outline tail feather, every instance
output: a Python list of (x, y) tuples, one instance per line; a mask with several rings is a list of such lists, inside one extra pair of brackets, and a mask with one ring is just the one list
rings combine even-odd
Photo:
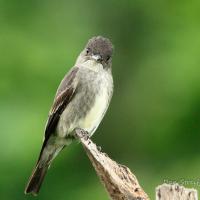
[(36, 196), (38, 194), (43, 181), (49, 167), (53, 160), (57, 155), (64, 147), (63, 145), (61, 146), (51, 145), (50, 143), (50, 146), (46, 146), (46, 143), (44, 147), (44, 144), (40, 153), (39, 158), (36, 165), (35, 169), (33, 170), (32, 174), (29, 179), (28, 183), (25, 189), (25, 194), (31, 193), (32, 194)]
[(31, 193), (32, 194), (35, 196), (37, 195), (39, 191), (42, 184), (44, 178), (48, 169), (48, 166), (50, 165), (46, 165), (40, 166), (39, 163), (38, 163), (35, 168), (30, 178), (25, 190), (25, 194)]

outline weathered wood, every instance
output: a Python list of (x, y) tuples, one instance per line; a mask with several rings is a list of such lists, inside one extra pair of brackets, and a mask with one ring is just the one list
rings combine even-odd
[[(76, 137), (80, 140), (91, 162), (95, 169), (97, 174), (100, 178), (101, 181), (107, 190), (110, 197), (114, 200), (150, 200), (148, 196), (144, 191), (139, 184), (138, 180), (128, 167), (119, 164), (113, 160), (106, 154), (101, 151), (92, 141), (87, 135), (86, 131), (77, 128), (76, 133)], [(184, 187), (177, 184), (172, 185), (168, 184), (164, 184), (156, 187), (156, 200), (198, 200), (197, 190), (184, 188)]]
[(177, 184), (174, 185), (165, 184), (158, 186), (156, 189), (156, 200), (198, 200), (197, 190), (193, 189), (188, 189), (184, 187)]
[(100, 151), (94, 143), (88, 138), (86, 133), (82, 130), (77, 128), (76, 133), (76, 134), (83, 146), (91, 162), (95, 169), (97, 174), (100, 178), (101, 181), (107, 190), (111, 199), (116, 200), (149, 200), (149, 198), (145, 192), (143, 190), (139, 184), (137, 179), (134, 174), (130, 171), (130, 169), (123, 165), (121, 165), (117, 163), (108, 157), (108, 155)]

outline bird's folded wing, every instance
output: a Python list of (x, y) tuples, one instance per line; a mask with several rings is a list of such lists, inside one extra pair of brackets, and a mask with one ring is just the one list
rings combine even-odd
[(77, 83), (77, 81), (76, 76), (78, 71), (78, 67), (75, 67), (65, 76), (60, 85), (58, 88), (54, 101), (54, 102), (50, 111), (49, 114), (45, 129), (45, 135), (44, 142), (43, 146), (45, 146), (51, 134), (55, 132), (55, 129), (59, 120), (60, 116), (66, 107), (72, 99), (75, 94)]

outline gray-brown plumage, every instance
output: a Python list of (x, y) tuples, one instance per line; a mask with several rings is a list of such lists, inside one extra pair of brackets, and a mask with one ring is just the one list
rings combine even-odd
[(64, 78), (59, 86), (46, 124), (44, 141), (42, 147), (36, 166), (30, 178), (24, 193), (31, 193), (35, 195), (38, 193), (46, 172), (52, 161), (56, 156), (66, 145), (70, 144), (73, 139), (74, 130), (77, 128), (83, 129), (88, 132), (89, 136), (93, 134), (101, 121), (109, 105), (113, 91), (113, 82), (111, 70), (113, 48), (111, 43), (108, 39), (98, 36), (90, 39), (84, 49), (79, 56), (74, 66)]

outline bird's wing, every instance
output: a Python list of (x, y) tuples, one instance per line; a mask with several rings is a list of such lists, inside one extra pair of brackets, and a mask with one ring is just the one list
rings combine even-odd
[(77, 85), (77, 81), (76, 76), (79, 69), (78, 67), (75, 67), (65, 76), (60, 85), (58, 88), (52, 107), (49, 113), (49, 114), (45, 129), (45, 136), (43, 146), (45, 146), (51, 134), (54, 132), (60, 117), (60, 116), (66, 107), (72, 99), (75, 94), (76, 87)]
[(54, 156), (56, 151), (54, 150), (53, 152), (44, 154), (42, 157), (43, 153), (43, 152), (52, 133), (54, 133), (56, 127), (60, 117), (63, 111), (72, 99), (75, 94), (77, 83), (77, 81), (76, 76), (79, 68), (75, 67), (64, 77), (64, 78), (58, 88), (52, 107), (49, 113), (49, 117), (48, 118), (45, 129), (45, 135), (44, 140), (36, 166), (30, 178), (24, 193), (31, 193), (36, 194), (38, 193), (43, 180), (49, 166)]

